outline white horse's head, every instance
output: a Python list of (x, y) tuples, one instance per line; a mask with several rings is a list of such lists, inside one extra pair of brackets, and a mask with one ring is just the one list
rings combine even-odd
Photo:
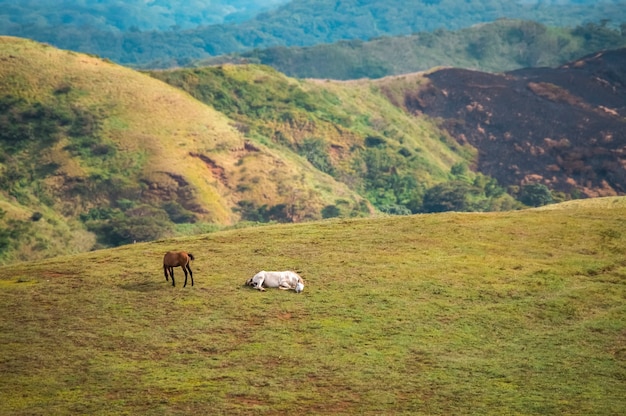
[(301, 292), (304, 290), (304, 284), (302, 282), (298, 282), (295, 289), (296, 293), (300, 293)]

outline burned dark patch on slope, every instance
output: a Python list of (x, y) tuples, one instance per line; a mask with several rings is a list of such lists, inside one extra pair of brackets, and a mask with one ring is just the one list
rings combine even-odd
[(478, 171), (496, 178), (503, 185), (523, 185), (527, 183), (544, 183), (554, 190), (590, 196), (624, 194), (626, 190), (626, 88), (626, 49), (594, 55), (556, 69), (545, 68), (520, 70), (502, 74), (492, 74), (459, 69), (443, 69), (427, 75), (430, 81), (429, 85), (420, 91), (408, 93), (404, 104), (408, 112), (421, 113), (442, 119), (442, 124), (460, 143), (469, 143), (478, 150), (476, 165)]

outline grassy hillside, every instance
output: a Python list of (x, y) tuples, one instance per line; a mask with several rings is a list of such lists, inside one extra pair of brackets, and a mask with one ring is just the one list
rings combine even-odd
[(257, 204), (273, 206), (282, 204), (300, 219), (321, 218), (321, 209), (342, 200), (344, 214), (368, 212), (362, 199), (347, 187), (314, 168), (304, 159), (267, 146), (259, 140), (252, 145), (226, 116), (197, 101), (184, 92), (146, 75), (91, 56), (69, 52), (22, 39), (3, 37), (0, 41), (0, 105), (2, 109), (0, 137), (0, 219), (7, 227), (0, 232), (0, 259), (4, 250), (10, 260), (88, 250), (94, 246), (93, 231), (98, 235), (98, 243), (106, 245), (150, 240), (165, 235), (186, 233), (193, 224), (231, 224), (239, 220), (238, 202), (246, 199), (250, 189), (258, 190)]
[[(424, 100), (418, 94), (430, 91), (432, 74), (418, 73), (372, 81), (366, 79), (347, 82), (293, 79), (265, 65), (228, 65), (141, 73), (94, 57), (61, 50), (25, 39), (0, 38), (0, 140), (0, 262), (42, 258), (106, 247), (210, 231), (247, 222), (300, 222), (326, 218), (367, 216), (380, 211), (395, 214), (450, 211), (494, 211), (520, 208), (524, 192), (508, 194), (495, 179), (472, 171), (476, 167), (478, 151), (469, 144), (462, 145), (441, 127), (445, 125), (408, 106)], [(533, 191), (528, 205), (541, 205), (555, 200), (546, 186)]]
[(498, 188), (489, 178), (475, 175), (467, 169), (475, 154), (471, 147), (461, 146), (427, 117), (415, 117), (389, 101), (389, 95), (396, 95), (401, 102), (406, 94), (417, 89), (425, 82), (423, 74), (413, 74), (399, 78), (393, 83), (376, 83), (363, 80), (348, 82), (335, 82), (315, 80), (294, 80), (265, 66), (225, 64), (220, 66), (166, 71), (155, 71), (150, 74), (186, 91), (198, 99), (212, 106), (237, 122), (237, 127), (253, 140), (260, 140), (306, 158), (313, 166), (366, 197), (374, 206), (383, 211), (397, 213), (422, 212), (424, 194), (435, 184), (457, 179), (472, 189), (472, 203), (456, 210), (494, 210), (512, 208), (516, 203), (500, 188), (490, 195), (485, 189), (491, 185)]
[[(605, 198), (524, 211), (500, 213), (452, 213), (368, 219), (339, 220), (232, 230), (189, 238), (162, 240), (0, 268), (0, 301), (7, 315), (0, 322), (0, 413), (8, 415), (45, 414), (326, 414), (522, 414), (526, 415), (571, 414), (613, 415), (626, 413), (623, 397), (626, 375), (626, 325), (625, 198)], [(307, 284), (303, 294), (273, 290), (261, 293), (241, 285), (259, 269), (299, 269)], [(195, 287), (171, 286), (162, 276), (161, 261), (164, 251), (183, 248), (194, 253)]]
[[(180, 176), (187, 168), (195, 172), (196, 187), (200, 189), (201, 173), (207, 169), (199, 159), (191, 157), (190, 153), (244, 145), (241, 136), (228, 125), (228, 120), (220, 114), (198, 103), (179, 91), (136, 72), (89, 56), (62, 51), (47, 46), (13, 38), (2, 38), (2, 51), (5, 63), (2, 68), (2, 95), (13, 119), (6, 120), (17, 129), (26, 129), (38, 122), (53, 124), (56, 120), (58, 125), (34, 134), (29, 143), (19, 132), (4, 141), (16, 163), (26, 163), (19, 157), (26, 150), (34, 158), (42, 157), (49, 163), (54, 178), (44, 177), (44, 181), (62, 188), (69, 182), (99, 181), (101, 176), (118, 173), (116, 179), (123, 182), (123, 178), (158, 182), (160, 178), (148, 178), (161, 172)], [(205, 186), (204, 204), (214, 199), (208, 216), (217, 220), (228, 220), (230, 214), (217, 198), (217, 190)], [(72, 200), (64, 210), (69, 214), (91, 206)], [(42, 114), (35, 114), (28, 118), (33, 110), (41, 108)], [(45, 119), (51, 110), (59, 113)], [(67, 131), (63, 131), (64, 124), (69, 124)], [(85, 192), (84, 198), (90, 198), (89, 192)], [(31, 144), (35, 149), (24, 149)]]

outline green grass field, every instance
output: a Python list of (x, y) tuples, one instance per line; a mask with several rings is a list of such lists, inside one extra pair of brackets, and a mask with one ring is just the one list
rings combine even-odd
[[(626, 413), (626, 198), (607, 198), (542, 209), (497, 213), (454, 213), (321, 222), (237, 229), (189, 238), (134, 245), (0, 268), (0, 398), (0, 415), (117, 415), (286, 414), (563, 415), (617, 415)], [(307, 285), (303, 294), (269, 289), (265, 294), (242, 285), (260, 269), (294, 269), (300, 271)], [(183, 288), (183, 274), (178, 267), (176, 288), (165, 282), (161, 266), (164, 251), (181, 248), (193, 252), (195, 286)]]

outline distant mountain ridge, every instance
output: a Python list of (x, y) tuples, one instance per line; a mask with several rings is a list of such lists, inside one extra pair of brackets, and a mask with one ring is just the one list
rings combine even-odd
[(8, 34), (20, 30), (29, 30), (33, 31), (46, 29), (61, 30), (65, 28), (93, 28), (101, 31), (115, 33), (141, 31), (162, 31), (186, 29), (214, 24), (240, 22), (250, 19), (260, 12), (274, 8), (289, 0), (213, 0), (209, 1), (197, 0), (127, 0), (123, 1), (111, 0), (86, 1), (82, 0), (21, 0), (17, 2), (10, 0), (0, 0), (0, 25), (2, 32)]
[(501, 72), (528, 67), (554, 67), (602, 49), (613, 49), (626, 46), (626, 30), (612, 27), (605, 23), (588, 23), (572, 28), (553, 28), (536, 22), (513, 19), (500, 19), (494, 22), (477, 25), (455, 31), (438, 30), (433, 33), (427, 32), (404, 36), (382, 37), (367, 41), (354, 40), (304, 47), (274, 47), (246, 52), (219, 56), (198, 61), (193, 66), (200, 66), (225, 63), (258, 63), (271, 66), (289, 76), (301, 78), (316, 78), (345, 80), (364, 78), (376, 78), (428, 70), (435, 67), (446, 66), (493, 72)]
[(590, 21), (598, 22), (604, 19), (612, 19), (616, 25), (626, 21), (626, 11), (621, 0), (525, 2), (490, 0), (422, 0), (407, 2), (396, 0), (370, 0), (364, 1), (296, 0), (237, 24), (203, 26), (188, 30), (144, 31), (138, 27), (124, 31), (102, 30), (95, 25), (75, 25), (62, 23), (56, 26), (39, 26), (34, 18), (34, 23), (20, 24), (11, 23), (6, 16), (0, 22), (0, 34), (24, 37), (48, 43), (60, 48), (99, 55), (122, 64), (146, 68), (186, 66), (196, 59), (275, 46), (308, 46), (345, 40), (366, 40), (381, 36), (405, 35), (442, 29), (455, 30), (505, 17), (537, 21), (552, 26), (571, 27)]

